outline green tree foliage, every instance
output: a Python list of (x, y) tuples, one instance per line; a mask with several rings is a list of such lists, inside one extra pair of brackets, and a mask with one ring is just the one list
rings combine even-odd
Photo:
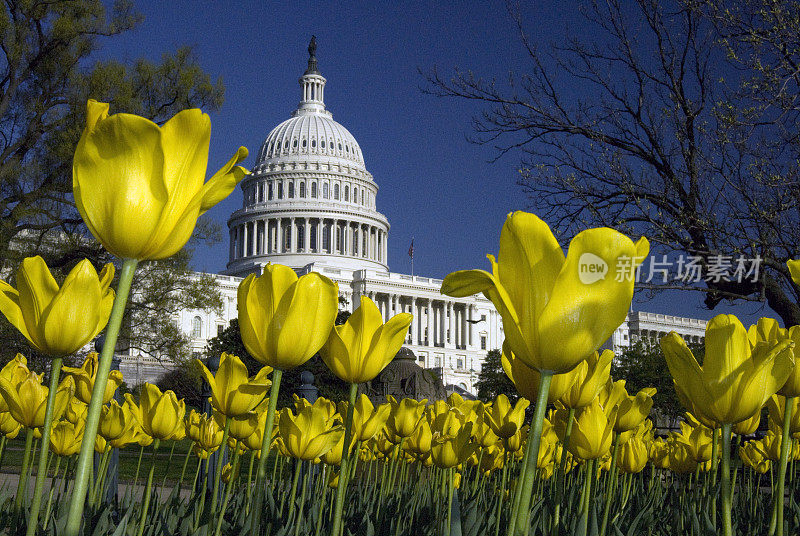
[(505, 373), (502, 367), (501, 360), (501, 351), (498, 349), (493, 349), (488, 352), (485, 360), (482, 364), (476, 385), (478, 399), (485, 401), (490, 401), (500, 394), (506, 394), (512, 402), (517, 399), (519, 395), (514, 385)]
[[(98, 267), (113, 260), (87, 232), (75, 208), (72, 196), (72, 155), (85, 123), (86, 100), (91, 98), (110, 103), (112, 113), (122, 111), (138, 114), (160, 123), (184, 108), (197, 107), (212, 112), (222, 105), (224, 89), (221, 80), (214, 81), (201, 68), (188, 47), (163, 55), (159, 63), (141, 59), (128, 63), (94, 58), (103, 41), (134, 28), (141, 19), (128, 2), (118, 1), (109, 9), (99, 0), (74, 1), (56, 0), (49, 2), (5, 2), (0, 12), (0, 229), (0, 273), (13, 283), (13, 271), (23, 257), (41, 254), (59, 279), (81, 258), (88, 258)], [(222, 302), (212, 278), (195, 275), (190, 269), (191, 252), (189, 248), (169, 260), (140, 264), (119, 348), (127, 344), (156, 357), (179, 362), (188, 356), (187, 340), (174, 323), (174, 313), (185, 307), (216, 309)], [(6, 341), (0, 359), (6, 360), (18, 351), (37, 360), (19, 334), (6, 322), (0, 322), (0, 336)], [(219, 239), (219, 230), (211, 223), (201, 220), (190, 246)]]

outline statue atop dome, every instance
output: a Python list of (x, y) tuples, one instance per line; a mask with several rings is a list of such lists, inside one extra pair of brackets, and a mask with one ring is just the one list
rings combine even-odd
[(307, 70), (305, 71), (304, 75), (313, 74), (322, 74), (318, 71), (317, 64), (317, 60), (315, 55), (317, 47), (315, 35), (312, 35), (308, 48), (309, 57)]

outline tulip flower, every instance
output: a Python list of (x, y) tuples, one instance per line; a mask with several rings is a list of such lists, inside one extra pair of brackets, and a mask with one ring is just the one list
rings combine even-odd
[(253, 411), (234, 417), (225, 417), (220, 412), (215, 411), (213, 416), (220, 427), (224, 429), (228, 420), (229, 436), (235, 440), (240, 441), (249, 437), (255, 433), (256, 426), (263, 425), (263, 421), (259, 418), (259, 414)]
[[(79, 401), (85, 404), (90, 404), (92, 393), (97, 373), (99, 354), (96, 352), (89, 352), (81, 368), (66, 367), (62, 367), (62, 371), (66, 374), (72, 376), (76, 384), (75, 396)], [(116, 391), (123, 382), (123, 377), (120, 371), (113, 370), (109, 372), (106, 388), (103, 394), (102, 403), (106, 404), (113, 398)]]
[(761, 441), (751, 440), (740, 446), (738, 452), (740, 458), (744, 464), (750, 467), (757, 472), (764, 475), (770, 468), (771, 463), (765, 452)]
[(68, 421), (60, 421), (53, 427), (50, 438), (50, 450), (58, 456), (71, 456), (75, 454), (79, 451), (83, 435), (83, 426), (80, 424), (74, 424)]
[[(723, 533), (728, 536), (732, 534), (730, 483), (730, 437), (732, 424), (749, 419), (785, 384), (795, 366), (791, 348), (793, 344), (791, 340), (760, 340), (752, 344), (747, 332), (735, 316), (722, 314), (714, 317), (706, 326), (704, 366), (699, 365), (681, 337), (673, 332), (662, 338), (661, 344), (679, 396), (688, 405), (688, 409), (694, 414), (722, 424), (722, 464)], [(782, 508), (779, 508), (779, 522), (782, 523)]]
[(311, 407), (306, 407), (296, 415), (287, 407), (280, 411), (279, 428), (280, 434), (286, 448), (290, 455), (301, 460), (311, 461), (321, 456), (334, 447), (344, 433), (344, 428), (340, 425), (332, 425), (320, 411), (316, 411)]
[[(758, 412), (751, 418), (733, 425), (732, 432), (738, 435), (743, 436), (751, 435), (755, 433), (759, 426), (762, 413)], [(769, 407), (769, 400), (766, 405)]]
[(404, 341), (413, 318), (410, 313), (399, 313), (384, 323), (381, 312), (371, 299), (366, 296), (361, 296), (360, 306), (350, 315), (344, 324), (333, 327), (327, 340), (320, 352), (321, 357), (330, 370), (341, 379), (352, 384), (364, 383), (373, 379), (388, 365), (397, 353)]
[[(30, 372), (27, 366), (27, 360), (23, 355), (18, 353), (15, 357), (6, 364), (0, 371), (0, 378), (4, 378), (6, 380), (13, 386), (17, 386), (23, 381), (28, 378)], [(0, 413), (8, 412), (9, 410), (8, 406), (5, 401), (4, 397), (0, 396)]]
[(201, 449), (207, 453), (215, 451), (222, 443), (223, 437), (223, 430), (219, 425), (216, 419), (210, 417), (203, 413), (199, 413), (192, 409), (185, 419), (186, 436), (193, 441)]
[(263, 268), (263, 274), (258, 277), (252, 274), (239, 284), (238, 301), (239, 321), (242, 340), (248, 352), (258, 361), (281, 371), (291, 369), (304, 363), (319, 351), (328, 338), (338, 310), (338, 292), (336, 284), (327, 278), (314, 272), (298, 277), (294, 270), (282, 265), (269, 264)]
[[(41, 383), (43, 377), (30, 370), (23, 381), (16, 385), (0, 376), (0, 393), (5, 401), (13, 418), (23, 426), (29, 429), (40, 428), (44, 426), (46, 405), (49, 389)], [(70, 398), (74, 390), (74, 384), (71, 378), (65, 378), (57, 390), (53, 410), (54, 420), (60, 419), (67, 407)]]
[(470, 440), (471, 432), (471, 423), (466, 423), (468, 424), (461, 428), (455, 436), (438, 435), (434, 435), (431, 448), (431, 457), (434, 464), (438, 467), (447, 469), (455, 467), (465, 462), (471, 455), (477, 451), (479, 447)]
[(620, 444), (620, 450), (617, 456), (617, 466), (626, 473), (637, 473), (643, 470), (648, 460), (648, 453), (647, 446), (643, 438), (637, 436), (633, 436), (624, 443)]
[[(146, 434), (155, 439), (164, 440), (170, 439), (183, 424), (185, 413), (185, 404), (183, 400), (178, 400), (174, 392), (170, 390), (163, 392), (155, 385), (145, 383), (142, 387), (136, 416)], [(126, 394), (126, 399), (130, 397), (130, 394)]]
[(433, 433), (430, 424), (426, 419), (422, 419), (419, 425), (411, 435), (407, 437), (403, 443), (403, 448), (408, 452), (412, 453), (420, 459), (423, 459), (430, 454), (433, 438)]
[(529, 401), (523, 398), (517, 400), (516, 404), (512, 407), (506, 395), (501, 393), (494, 400), (491, 407), (487, 411), (488, 422), (491, 427), (493, 432), (500, 438), (508, 438), (514, 435), (523, 425), (526, 409), (529, 405)]
[(263, 367), (253, 378), (248, 378), (248, 371), (241, 359), (237, 356), (223, 352), (220, 358), (220, 363), (216, 374), (212, 374), (202, 361), (196, 360), (199, 365), (204, 376), (211, 388), (212, 395), (211, 402), (213, 409), (225, 416), (230, 417), (245, 416), (250, 412), (264, 399), (271, 383), (266, 376), (272, 372), (272, 367)]
[(614, 426), (615, 432), (623, 432), (637, 428), (648, 416), (653, 405), (653, 397), (656, 393), (656, 388), (644, 388), (638, 392), (635, 396), (629, 396), (625, 390), (625, 396), (620, 401), (618, 405), (617, 418)]
[(391, 405), (391, 412), (387, 422), (387, 427), (390, 432), (402, 438), (408, 437), (414, 433), (422, 418), (427, 403), (427, 399), (418, 401), (408, 398), (404, 398), (399, 401), (389, 394), (388, 399)]
[(107, 441), (118, 439), (128, 430), (132, 424), (130, 420), (131, 416), (130, 414), (126, 416), (121, 406), (113, 399), (109, 405), (102, 407), (100, 423), (98, 429), (98, 433)]
[(574, 369), (575, 379), (567, 391), (559, 399), (566, 408), (579, 408), (587, 406), (600, 392), (609, 380), (611, 364), (614, 356), (612, 350), (604, 350), (601, 355), (596, 351)]
[[(766, 404), (770, 421), (780, 428), (784, 426), (785, 413), (785, 409), (788, 399), (786, 397), (776, 394), (769, 399)], [(793, 435), (800, 432), (800, 397), (791, 397), (792, 410), (790, 411), (789, 430), (789, 434)]]
[(107, 250), (120, 258), (144, 260), (162, 259), (173, 255), (183, 248), (193, 232), (198, 217), (229, 195), (248, 172), (236, 164), (247, 157), (247, 149), (240, 147), (230, 161), (205, 183), (211, 127), (209, 116), (196, 109), (181, 111), (160, 127), (146, 118), (124, 113), (109, 115), (109, 104), (88, 100), (86, 126), (76, 149), (73, 164), (73, 192), (77, 208), (88, 228)]
[(669, 448), (667, 458), (667, 468), (673, 472), (685, 474), (694, 472), (697, 468), (698, 464), (691, 455), (689, 448), (686, 444), (679, 442), (669, 442), (668, 445)]
[(616, 408), (607, 416), (597, 399), (591, 404), (583, 408), (577, 413), (568, 449), (574, 455), (585, 460), (591, 460), (599, 458), (609, 453), (612, 441), (613, 426), (616, 420)]
[[(365, 394), (361, 394), (358, 398), (354, 406), (353, 421), (352, 425), (354, 438), (359, 441), (367, 441), (378, 433), (385, 425), (391, 412), (391, 404), (382, 404), (376, 407), (372, 403)], [(340, 403), (339, 410), (340, 414), (346, 415), (348, 403), (344, 401)]]
[(715, 317), (708, 323), (706, 330), (704, 363), (702, 367), (697, 362), (681, 337), (674, 331), (661, 339), (661, 345), (676, 386), (676, 391), (693, 404), (688, 409), (695, 415), (703, 415), (709, 419), (722, 424), (733, 424), (750, 418), (761, 409), (768, 399), (782, 387), (792, 370), (794, 363), (789, 339), (778, 342), (760, 341), (751, 346), (746, 330), (735, 316), (722, 314)]
[(108, 263), (99, 274), (88, 260), (81, 261), (70, 271), (60, 288), (42, 258), (38, 256), (24, 258), (16, 274), (17, 285), (16, 289), (4, 281), (0, 281), (0, 310), (6, 317), (28, 340), (32, 346), (42, 353), (55, 357), (70, 355), (80, 349), (103, 329), (108, 321), (115, 294), (109, 287), (114, 275), (114, 266)]

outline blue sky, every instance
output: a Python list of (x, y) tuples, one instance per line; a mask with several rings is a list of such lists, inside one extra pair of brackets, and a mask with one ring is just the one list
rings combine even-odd
[[(322, 3), (300, 2), (170, 2), (136, 2), (145, 20), (136, 30), (104, 41), (99, 56), (131, 61), (142, 56), (153, 60), (183, 45), (192, 45), (203, 68), (215, 77), (221, 76), (227, 89), (222, 110), (212, 114), (211, 174), (242, 144), (252, 153), (244, 165), (252, 166), (261, 143), (273, 127), (290, 116), (300, 98), (298, 79), (306, 67), (308, 39), (317, 35), (319, 69), (328, 80), (324, 97), (331, 113), (358, 139), (368, 168), (379, 186), (378, 209), (390, 219), (389, 264), (392, 271), (409, 273), (408, 246), (415, 237), (415, 274), (442, 277), (452, 270), (488, 266), (485, 255), (497, 251), (500, 228), (508, 212), (527, 208), (527, 201), (516, 183), (519, 155), (508, 155), (491, 164), (493, 149), (468, 143), (472, 116), (482, 109), (473, 103), (432, 97), (419, 91), (424, 81), (418, 71), (436, 66), (446, 74), (456, 67), (474, 70), (477, 75), (503, 81), (509, 72), (526, 68), (525, 52), (502, 2), (350, 2)], [(701, 293), (669, 292), (653, 297), (638, 293), (633, 306), (641, 310), (708, 318), (719, 312), (735, 312), (748, 321), (768, 312), (755, 303), (704, 310)], [(524, 14), (531, 41), (545, 43), (557, 40), (570, 31), (581, 33), (582, 23), (571, 2), (532, 2)], [(226, 218), (243, 203), (239, 189), (207, 214), (226, 229), (223, 243), (195, 250), (194, 265), (199, 270), (214, 272), (224, 269), (228, 252)]]

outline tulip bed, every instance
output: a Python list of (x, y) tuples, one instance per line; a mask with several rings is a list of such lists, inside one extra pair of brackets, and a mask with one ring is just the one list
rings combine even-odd
[[(185, 246), (200, 215), (228, 195), (248, 172), (237, 164), (248, 155), (243, 147), (205, 183), (211, 120), (198, 110), (184, 110), (161, 126), (131, 114), (109, 114), (109, 105), (90, 100), (73, 167), (73, 195), (89, 233), (121, 262), (119, 271), (110, 263), (99, 272), (87, 259), (76, 264), (60, 286), (41, 257), (25, 258), (16, 273), (16, 286), (0, 280), (0, 311), (37, 351), (53, 357), (47, 371), (31, 371), (21, 354), (0, 369), (0, 465), (11, 440), (23, 453), (15, 480), (0, 486), (0, 532), (75, 536), (224, 535), (590, 535), (757, 534), (780, 536), (800, 533), (796, 460), (800, 457), (800, 367), (795, 366), (800, 327), (783, 328), (767, 317), (747, 329), (733, 315), (720, 315), (708, 322), (702, 366), (676, 332), (660, 340), (678, 395), (687, 412), (678, 432), (658, 435), (650, 418), (654, 388), (628, 394), (624, 381), (610, 378), (611, 352), (597, 351), (624, 320), (633, 297), (635, 271), (650, 251), (645, 237), (635, 241), (610, 228), (588, 229), (573, 237), (566, 254), (546, 223), (531, 213), (510, 213), (500, 234), (499, 260), (490, 255), (491, 271), (463, 270), (446, 276), (440, 292), (460, 299), (480, 293), (493, 302), (503, 321), (503, 368), (520, 396), (512, 403), (504, 394), (490, 401), (393, 399), (372, 403), (358, 388), (376, 377), (398, 353), (414, 318), (404, 311), (386, 319), (366, 295), (344, 324), (334, 325), (340, 295), (336, 284), (322, 275), (271, 264), (240, 282), (236, 304), (243, 346), (264, 367), (251, 377), (239, 357), (222, 353), (218, 371), (201, 368), (212, 393), (208, 414), (189, 409), (174, 393), (146, 383), (136, 396), (114, 397), (124, 377), (110, 367), (138, 263), (167, 258)], [(276, 409), (283, 371), (301, 366), (317, 353), (334, 374), (350, 385), (347, 401), (296, 399), (292, 407)], [(114, 448), (133, 453), (137, 460), (134, 479), (108, 501), (109, 466)], [(89, 354), (80, 368), (61, 367), (64, 357), (77, 353), (101, 332), (105, 334), (102, 352)], [(166, 452), (169, 465), (181, 463), (178, 482), (168, 482), (157, 462)], [(583, 270), (588, 258), (593, 267), (630, 267), (614, 274)], [(789, 261), (787, 270), (800, 288), (800, 261)], [(768, 407), (767, 433), (755, 440), (764, 407)], [(193, 447), (175, 457), (177, 442), (189, 440)]]

